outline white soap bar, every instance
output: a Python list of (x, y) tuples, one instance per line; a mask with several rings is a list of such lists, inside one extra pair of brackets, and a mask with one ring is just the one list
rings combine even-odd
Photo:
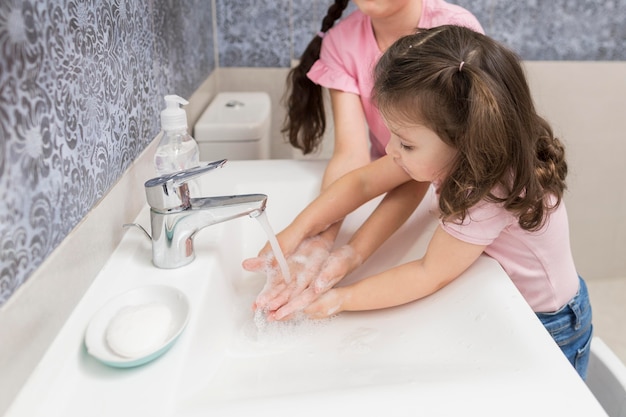
[(109, 346), (116, 354), (129, 358), (136, 358), (150, 353), (157, 349), (166, 341), (172, 320), (172, 313), (166, 305), (155, 303), (142, 305), (123, 307), (112, 319), (107, 329), (106, 339)]

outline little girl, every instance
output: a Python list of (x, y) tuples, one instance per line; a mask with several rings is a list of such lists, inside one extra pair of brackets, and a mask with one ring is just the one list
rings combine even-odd
[[(352, 170), (363, 166), (385, 154), (385, 148), (390, 139), (390, 133), (372, 100), (373, 68), (385, 50), (400, 37), (414, 33), (418, 27), (427, 28), (448, 24), (464, 26), (483, 33), (483, 28), (475, 17), (466, 9), (443, 0), (334, 0), (321, 22), (320, 32), (311, 40), (301, 57), (298, 65), (291, 70), (288, 77), (286, 98), (287, 110), (283, 131), (292, 145), (300, 149), (306, 154), (316, 149), (322, 140), (326, 124), (326, 111), (332, 111), (333, 124), (332, 153), (322, 177), (321, 185), (322, 189)], [(419, 185), (407, 182), (396, 190), (390, 191), (380, 207), (381, 216), (394, 216), (400, 224), (413, 212), (420, 200), (417, 195), (421, 190)], [(296, 258), (317, 259), (330, 255), (342, 223), (338, 222), (323, 231), (320, 235), (299, 245)], [(311, 284), (315, 278), (315, 268), (301, 268), (297, 286), (285, 287), (281, 297), (292, 300), (292, 308), (312, 299)], [(395, 212), (397, 205), (390, 202), (397, 194), (413, 194), (414, 207), (403, 205)], [(327, 90), (331, 106), (326, 106), (321, 87)], [(357, 7), (350, 14), (346, 13), (349, 3)], [(371, 230), (371, 234), (380, 235), (382, 231)]]
[[(428, 296), (457, 278), (484, 252), (498, 261), (581, 376), (585, 378), (592, 332), (590, 305), (585, 283), (577, 274), (570, 249), (568, 223), (563, 196), (567, 171), (563, 145), (553, 134), (548, 124), (536, 113), (519, 59), (510, 51), (486, 36), (458, 26), (440, 26), (402, 38), (390, 47), (376, 66), (373, 96), (392, 134), (385, 156), (341, 178), (323, 191), (279, 236), (281, 247), (290, 254), (301, 241), (317, 234), (367, 201), (408, 181), (414, 181), (434, 187), (434, 193), (423, 193), (439, 214), (440, 221), (423, 257), (347, 286), (330, 289), (317, 285), (314, 290), (323, 294), (302, 309), (311, 317), (322, 318), (344, 311), (372, 310), (400, 305)], [(344, 261), (344, 275), (359, 264), (353, 259), (367, 259), (380, 239), (361, 232), (361, 228), (351, 239)], [(368, 223), (386, 221), (395, 229), (394, 219), (382, 219), (374, 213), (362, 227), (367, 229)], [(290, 313), (272, 307), (269, 318), (280, 319)], [(337, 260), (328, 263), (336, 268)]]

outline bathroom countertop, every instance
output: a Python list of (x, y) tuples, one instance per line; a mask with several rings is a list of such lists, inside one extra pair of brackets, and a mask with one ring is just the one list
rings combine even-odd
[[(262, 283), (258, 276), (241, 271), (240, 260), (254, 255), (266, 238), (255, 221), (245, 218), (206, 228), (196, 238), (197, 259), (190, 265), (174, 270), (157, 269), (150, 263), (150, 243), (138, 231), (129, 231), (85, 295), (4, 417), (39, 416), (235, 416), (244, 415), (267, 416), (350, 415), (429, 415), (524, 416), (537, 415), (601, 416), (606, 414), (572, 368), (499, 265), (485, 255), (449, 286), (422, 300), (392, 309), (360, 313), (344, 313), (328, 321), (270, 325), (256, 320), (249, 306)], [(108, 367), (89, 355), (84, 346), (85, 330), (94, 314), (111, 298), (134, 287), (157, 283), (174, 287), (188, 295), (192, 317), (177, 343), (165, 355), (143, 366), (126, 369)], [(268, 217), (275, 230), (279, 230), (316, 194), (324, 164), (310, 161), (232, 161), (216, 175), (208, 176), (202, 187), (218, 193), (228, 190), (238, 193), (259, 192), (268, 194)], [(418, 210), (401, 230), (366, 263), (354, 279), (420, 255), (436, 223), (424, 210)], [(344, 222), (344, 230), (354, 230), (369, 208), (365, 207)], [(135, 221), (146, 225), (150, 217), (146, 206)], [(417, 224), (425, 236), (414, 238)]]

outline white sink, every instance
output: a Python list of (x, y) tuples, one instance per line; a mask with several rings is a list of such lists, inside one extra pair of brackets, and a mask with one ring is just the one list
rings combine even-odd
[[(258, 221), (247, 217), (203, 229), (196, 238), (196, 261), (176, 270), (156, 269), (151, 263), (150, 243), (140, 232), (129, 230), (115, 253), (94, 282), (8, 412), (6, 416), (217, 416), (340, 415), (495, 415), (603, 415), (603, 411), (540, 324), (497, 263), (484, 256), (460, 278), (429, 298), (400, 307), (377, 312), (345, 313), (328, 321), (256, 325), (251, 305), (263, 284), (264, 277), (243, 271), (240, 265), (243, 258), (254, 256), (267, 239)], [(87, 353), (83, 342), (85, 329), (94, 313), (111, 298), (129, 289), (146, 284), (167, 284), (186, 292), (191, 304), (191, 319), (177, 343), (162, 357), (141, 367), (125, 369), (108, 368)], [(275, 231), (281, 230), (317, 193), (324, 163), (311, 161), (234, 161), (202, 178), (203, 194), (267, 193), (268, 197), (267, 216)], [(437, 222), (422, 208), (349, 281), (421, 255)], [(353, 230), (374, 205), (368, 205), (347, 219), (343, 230)], [(147, 206), (135, 221), (148, 226)]]

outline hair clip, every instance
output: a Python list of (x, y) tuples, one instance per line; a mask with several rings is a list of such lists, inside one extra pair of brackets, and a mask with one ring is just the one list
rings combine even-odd
[(466, 62), (462, 61), (459, 66), (458, 71), (461, 72), (464, 64)]

